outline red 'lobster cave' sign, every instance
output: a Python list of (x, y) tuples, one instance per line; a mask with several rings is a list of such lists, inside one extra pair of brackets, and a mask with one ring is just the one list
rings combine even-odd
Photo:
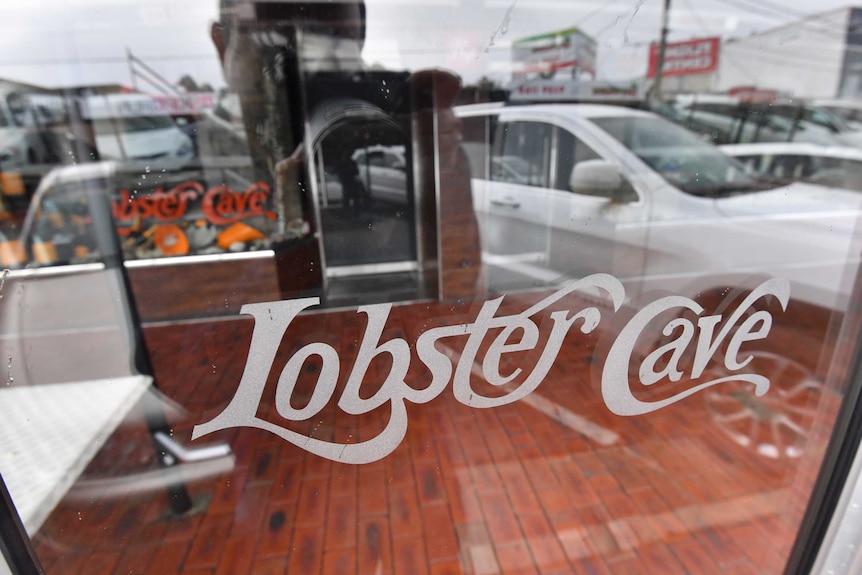
[(277, 216), (266, 208), (270, 193), (270, 187), (262, 181), (252, 184), (244, 191), (236, 191), (225, 185), (216, 186), (207, 190), (196, 180), (179, 184), (167, 190), (160, 187), (147, 194), (136, 193), (127, 189), (120, 189), (118, 199), (113, 200), (112, 205), (113, 216), (117, 222), (130, 222), (139, 219), (156, 219), (162, 221), (173, 221), (181, 219), (186, 216), (193, 205), (199, 205), (204, 217), (211, 223), (217, 225), (227, 225), (254, 216), (263, 216), (273, 220)]

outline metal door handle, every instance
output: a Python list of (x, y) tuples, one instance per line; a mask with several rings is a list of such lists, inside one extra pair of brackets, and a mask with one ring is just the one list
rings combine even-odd
[(496, 206), (507, 207), (511, 208), (516, 209), (520, 207), (520, 203), (513, 200), (498, 200), (494, 199), (496, 200), (491, 200), (491, 204)]

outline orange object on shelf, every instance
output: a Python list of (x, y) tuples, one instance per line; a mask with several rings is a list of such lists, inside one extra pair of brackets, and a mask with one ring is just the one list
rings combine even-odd
[(38, 241), (38, 240), (33, 243), (32, 248), (35, 261), (41, 265), (49, 265), (57, 263), (58, 259), (58, 254), (55, 244), (52, 242)]
[(239, 242), (247, 242), (260, 239), (264, 239), (266, 236), (258, 230), (241, 222), (236, 222), (217, 235), (217, 245), (223, 249), (227, 249), (233, 244)]
[(16, 267), (25, 263), (27, 258), (23, 245), (19, 240), (9, 240), (0, 242), (0, 264), (4, 267)]
[(0, 188), (5, 196), (17, 196), (25, 193), (25, 189), (22, 177), (19, 172), (0, 172)]
[(162, 224), (157, 226), (153, 237), (155, 245), (163, 254), (168, 256), (187, 255), (189, 251), (189, 242), (187, 236), (178, 226), (170, 224)]

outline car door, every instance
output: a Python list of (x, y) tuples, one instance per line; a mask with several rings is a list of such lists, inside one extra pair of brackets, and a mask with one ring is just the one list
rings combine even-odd
[(506, 266), (519, 263), (544, 266), (547, 262), (550, 216), (548, 200), (553, 127), (547, 123), (531, 121), (505, 121), (501, 119), (494, 134), (483, 211), (479, 214), (483, 237), (483, 248), (489, 263)]
[(372, 191), (380, 199), (406, 207), (406, 166), (402, 155), (396, 149), (386, 149), (381, 152), (379, 165), (375, 164), (371, 165)]
[(570, 186), (573, 170), (582, 162), (604, 161), (620, 167), (608, 154), (601, 155), (592, 147), (563, 127), (554, 127), (555, 154), (553, 158), (551, 186), (548, 190), (547, 204), (550, 216), (548, 261), (551, 269), (567, 277), (580, 277), (599, 272), (612, 273), (622, 278), (637, 276), (650, 256), (646, 234), (647, 205), (643, 193), (639, 193), (621, 170), (620, 189), (612, 195), (610, 191), (579, 186), (576, 192)]

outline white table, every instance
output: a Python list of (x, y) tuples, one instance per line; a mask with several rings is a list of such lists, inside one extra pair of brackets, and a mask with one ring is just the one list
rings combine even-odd
[(148, 376), (126, 376), (101, 380), (33, 386), (0, 387), (0, 470), (23, 523), (30, 536), (36, 533), (50, 513), (115, 429), (153, 382)]

